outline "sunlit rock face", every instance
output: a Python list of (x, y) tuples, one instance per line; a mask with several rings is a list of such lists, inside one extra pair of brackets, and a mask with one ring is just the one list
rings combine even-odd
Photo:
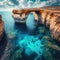
[(25, 23), (26, 22), (26, 18), (27, 18), (26, 14), (24, 12), (23, 14), (19, 13), (19, 10), (18, 13), (19, 14), (15, 13), (16, 11), (13, 12), (16, 14), (12, 14), (12, 16), (16, 22)]
[(39, 13), (41, 13), (42, 24), (46, 23), (45, 22), (46, 17), (47, 13), (47, 12), (43, 10)]
[[(27, 18), (27, 20), (25, 21), (26, 22), (26, 25), (29, 30), (34, 30), (36, 28), (36, 25), (35, 26), (34, 17), (35, 17), (35, 19), (37, 19), (39, 21), (39, 23), (45, 25), (46, 27), (48, 27), (51, 33), (51, 35), (54, 39), (56, 39), (57, 41), (60, 41), (60, 28), (59, 27), (60, 27), (60, 6), (58, 6), (56, 7), (56, 6), (51, 6), (51, 7), (43, 7), (43, 8), (30, 8), (30, 9), (22, 9), (22, 10), (17, 10), (15, 12), (13, 12), (13, 14), (22, 14), (25, 13), (28, 18)], [(33, 14), (29, 14), (30, 12), (35, 12)], [(36, 12), (39, 12), (39, 13), (36, 13)], [(29, 14), (29, 15), (28, 14)], [(34, 16), (33, 16), (34, 15)]]
[(25, 49), (25, 53), (28, 57), (29, 56), (35, 52), (39, 57), (42, 53), (43, 51), (43, 47), (42, 49), (43, 45), (41, 44), (41, 40), (40, 42), (39, 38), (29, 35), (25, 35), (25, 36), (21, 41), (20, 39), (18, 43), (20, 47)]
[[(60, 42), (60, 27), (59, 29), (60, 25), (60, 13), (56, 8), (56, 12), (54, 7), (52, 10), (50, 7), (50, 11), (44, 10), (42, 10), (41, 15), (42, 19), (41, 17), (42, 24), (46, 25), (46, 27), (48, 27), (50, 29), (51, 35), (56, 41)], [(54, 12), (52, 12), (53, 9)]]
[(3, 35), (4, 29), (4, 22), (2, 20), (2, 16), (0, 14), (0, 42), (1, 40)]
[(31, 12), (28, 16), (26, 21), (26, 25), (28, 30), (33, 31), (36, 27), (35, 23), (35, 19), (33, 13)]
[(53, 30), (56, 23), (55, 21), (56, 21), (57, 16), (52, 16), (50, 20), (51, 20), (50, 25), (50, 30)]
[(55, 17), (51, 22), (50, 28), (52, 35), (53, 38), (60, 42), (60, 24), (59, 20), (60, 22), (60, 17), (56, 16)]
[(46, 16), (46, 25), (45, 23), (46, 27), (50, 28), (48, 27), (50, 27), (51, 18), (53, 14), (50, 12), (48, 12)]

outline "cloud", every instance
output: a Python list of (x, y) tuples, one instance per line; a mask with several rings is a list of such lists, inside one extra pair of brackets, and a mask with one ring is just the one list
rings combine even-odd
[(24, 8), (28, 8), (41, 7), (46, 6), (50, 6), (56, 3), (59, 4), (56, 2), (59, 2), (60, 0), (52, 0), (42, 1), (38, 2), (38, 0), (33, 0), (35, 1), (31, 0), (32, 1), (28, 0), (1, 0), (0, 3), (0, 10), (2, 6), (2, 8), (8, 8), (10, 8), (8, 7), (13, 8), (19, 8), (17, 9)]
[(10, 1), (7, 3), (11, 6), (15, 5)]
[(0, 6), (3, 5), (4, 5), (3, 2), (0, 2)]

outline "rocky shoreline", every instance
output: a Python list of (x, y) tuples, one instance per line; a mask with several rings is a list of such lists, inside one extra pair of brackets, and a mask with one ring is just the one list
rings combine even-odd
[(1, 41), (3, 36), (4, 30), (4, 22), (2, 20), (2, 16), (0, 14), (0, 41)]
[[(35, 15), (34, 13), (36, 19), (37, 18), (39, 20), (40, 24), (46, 25), (46, 27), (48, 27), (50, 29), (51, 35), (56, 41), (60, 42), (60, 27), (59, 29), (60, 25), (60, 6), (53, 6), (51, 7), (36, 8), (32, 8), (28, 9), (17, 10), (13, 10), (13, 16), (14, 18), (18, 18), (23, 20), (25, 18), (25, 20), (30, 12), (35, 12)], [(22, 17), (23, 15), (24, 17)], [(20, 16), (17, 16), (18, 15)], [(24, 23), (25, 23), (25, 22), (24, 21)]]

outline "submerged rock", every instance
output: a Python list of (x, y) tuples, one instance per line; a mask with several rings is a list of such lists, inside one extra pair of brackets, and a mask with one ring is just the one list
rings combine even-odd
[(45, 30), (46, 32), (45, 27), (41, 26), (42, 27), (38, 27), (38, 32), (41, 34), (45, 34)]
[(47, 40), (51, 40), (51, 37), (49, 36), (44, 36), (43, 38)]
[(23, 57), (22, 56), (23, 49), (21, 48), (17, 50), (16, 50), (13, 55), (11, 59), (14, 60), (18, 60)]
[(28, 46), (25, 50), (25, 54), (28, 56), (30, 56), (33, 52)]
[(24, 50), (25, 48), (25, 54), (30, 56), (32, 53), (36, 53), (38, 55), (42, 54), (43, 48), (42, 49), (43, 45), (41, 44), (41, 40), (40, 42), (39, 38), (36, 37), (36, 38), (32, 36), (25, 36), (25, 38), (23, 40), (19, 41), (19, 46), (23, 48)]
[[(60, 18), (58, 16), (53, 16), (52, 21), (51, 20), (50, 26), (50, 30), (53, 38), (57, 40), (59, 43), (60, 41), (60, 22), (57, 22), (57, 20), (60, 20)], [(53, 20), (54, 17), (56, 18), (54, 19)]]
[(7, 34), (7, 38), (9, 39), (13, 39), (17, 38), (17, 31), (8, 31)]

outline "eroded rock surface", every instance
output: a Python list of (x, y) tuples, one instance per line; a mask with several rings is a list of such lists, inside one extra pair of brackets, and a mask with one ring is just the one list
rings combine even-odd
[[(38, 20), (40, 23), (41, 24), (47, 25), (45, 26), (49, 28), (51, 32), (51, 36), (59, 42), (60, 42), (60, 6), (51, 6), (53, 7), (49, 7), (37, 8), (33, 8), (27, 9), (17, 10), (13, 10), (13, 14), (15, 15), (16, 14), (22, 15), (25, 14), (25, 16), (29, 16), (27, 15), (31, 12), (36, 12), (34, 13), (38, 15), (38, 18), (35, 14), (35, 16)], [(21, 18), (19, 16), (20, 20), (22, 17), (23, 20), (22, 16)]]
[(4, 29), (4, 22), (2, 20), (2, 16), (0, 14), (0, 42), (1, 40), (3, 35)]

